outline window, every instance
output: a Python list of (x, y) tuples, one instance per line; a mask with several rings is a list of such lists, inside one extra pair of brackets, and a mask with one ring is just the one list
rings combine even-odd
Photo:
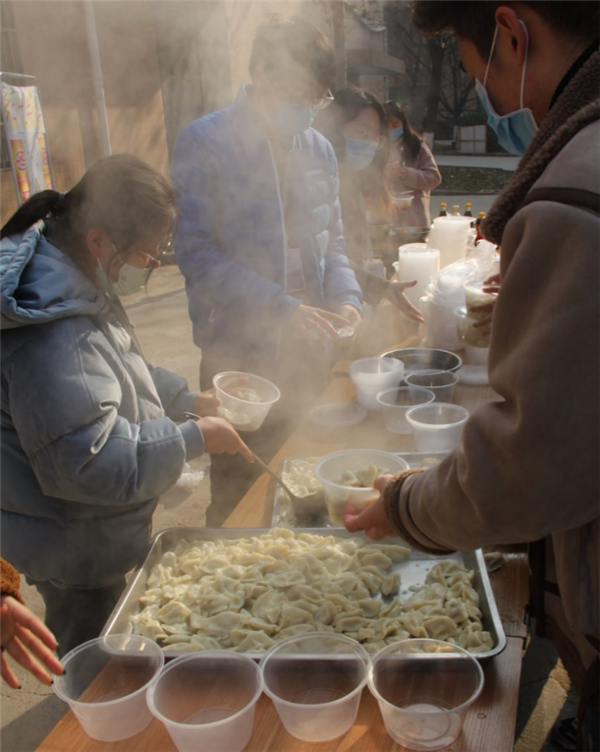
[[(18, 45), (14, 21), (12, 3), (5, 0), (0, 1), (0, 48), (1, 52), (0, 67), (1, 71), (7, 73), (23, 73), (22, 66)], [(0, 164), (0, 170), (10, 169), (10, 157), (5, 135), (3, 121), (2, 122), (0, 136), (1, 143)]]

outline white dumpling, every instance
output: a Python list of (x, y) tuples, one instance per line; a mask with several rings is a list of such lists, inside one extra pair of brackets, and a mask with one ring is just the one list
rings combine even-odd
[(452, 619), (447, 616), (436, 616), (432, 618), (428, 618), (423, 621), (423, 626), (426, 630), (429, 637), (433, 639), (444, 640), (454, 636), (457, 632), (457, 625)]
[(331, 625), (341, 607), (334, 605), (331, 601), (325, 600), (314, 614), (314, 621), (327, 625)]
[(230, 634), (232, 630), (241, 626), (245, 623), (245, 617), (239, 612), (226, 611), (215, 616), (206, 618), (201, 622), (200, 629), (209, 636), (217, 637)]
[(383, 580), (381, 584), (380, 589), (382, 595), (387, 596), (398, 592), (400, 584), (400, 573), (395, 573)]
[(418, 638), (427, 638), (428, 634), (424, 626), (422, 617), (416, 609), (403, 614), (401, 618), (402, 626), (409, 632), (411, 636)]
[(158, 615), (159, 620), (164, 624), (171, 624), (184, 621), (190, 617), (191, 613), (190, 609), (181, 603), (175, 601), (171, 601), (159, 610)]
[(281, 608), (286, 601), (284, 594), (268, 591), (256, 600), (251, 609), (252, 614), (257, 617), (273, 624), (278, 623), (281, 612)]
[(303, 634), (311, 633), (316, 631), (315, 625), (310, 624), (295, 624), (297, 625), (290, 626), (283, 629), (278, 633), (277, 638), (279, 640), (285, 639), (289, 637), (297, 636)]
[(295, 625), (312, 621), (312, 614), (304, 609), (294, 606), (296, 605), (284, 604), (281, 610), (281, 617), (280, 622), (282, 629)]
[(274, 644), (274, 640), (267, 635), (259, 631), (249, 631), (242, 641), (237, 645), (236, 650), (241, 653), (252, 652), (266, 651)]

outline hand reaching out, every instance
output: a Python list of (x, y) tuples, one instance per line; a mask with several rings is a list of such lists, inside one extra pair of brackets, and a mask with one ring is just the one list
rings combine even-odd
[(7, 662), (6, 655), (9, 655), (42, 683), (48, 686), (52, 681), (51, 676), (44, 670), (43, 665), (53, 674), (62, 675), (65, 671), (52, 651), (56, 650), (58, 646), (54, 637), (44, 624), (25, 606), (10, 596), (2, 596), (0, 600), (0, 640), (2, 651), (0, 673), (5, 682), (12, 688), (20, 688), (19, 682)]
[[(337, 335), (335, 326), (339, 329), (348, 325), (348, 319), (325, 310), (305, 305), (299, 305), (291, 319), (290, 324), (293, 331), (298, 338), (306, 340), (310, 343), (316, 340), (326, 341), (332, 339), (336, 339)], [(359, 317), (358, 311), (352, 307)]]
[(407, 288), (413, 287), (417, 284), (417, 280), (410, 282), (405, 282), (391, 281), (385, 294), (386, 299), (395, 305), (396, 308), (409, 318), (421, 324), (425, 321), (423, 316), (419, 310), (409, 301), (404, 292)]
[(344, 524), (347, 530), (352, 533), (364, 531), (366, 535), (374, 540), (379, 540), (383, 538), (396, 535), (395, 531), (389, 522), (385, 513), (383, 503), (383, 496), (384, 490), (388, 482), (393, 479), (393, 475), (388, 474), (377, 477), (373, 487), (380, 493), (380, 498), (357, 515), (354, 508), (350, 505), (345, 508), (343, 515)]

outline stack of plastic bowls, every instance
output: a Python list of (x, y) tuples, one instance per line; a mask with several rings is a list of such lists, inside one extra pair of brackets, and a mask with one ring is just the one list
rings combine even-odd
[(458, 374), (445, 371), (424, 371), (422, 372), (415, 372), (405, 377), (406, 384), (413, 387), (423, 388), (432, 392), (436, 402), (448, 403), (452, 402), (455, 387), (459, 380)]
[(406, 414), (409, 409), (417, 405), (430, 403), (434, 401), (434, 395), (432, 391), (415, 387), (408, 386), (404, 387), (396, 387), (384, 390), (376, 396), (382, 407), (384, 422), (388, 431), (397, 434), (410, 434), (412, 430), (406, 419)]
[(407, 413), (406, 418), (412, 429), (415, 440), (417, 451), (422, 452), (449, 452), (455, 449), (460, 443), (464, 426), (469, 416), (469, 411), (458, 405), (434, 402), (430, 404), (411, 408)]
[(351, 363), (349, 369), (350, 378), (355, 386), (357, 399), (360, 404), (369, 410), (376, 411), (381, 410), (381, 406), (377, 399), (377, 394), (384, 389), (399, 385), (403, 378), (404, 368), (402, 361), (395, 358), (379, 357), (373, 357), (356, 360)]

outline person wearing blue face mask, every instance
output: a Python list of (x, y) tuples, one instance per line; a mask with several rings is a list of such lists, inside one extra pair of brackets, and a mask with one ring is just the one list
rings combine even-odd
[(423, 228), (425, 233), (431, 225), (430, 206), (430, 192), (441, 183), (441, 176), (432, 153), (427, 145), (411, 127), (405, 112), (396, 102), (386, 101), (384, 105), (391, 145), (388, 160), (385, 169), (385, 176), (390, 192), (411, 195), (412, 201), (409, 207), (400, 209), (396, 212), (395, 221), (397, 228)]
[[(64, 194), (50, 190), (36, 194), (23, 204), (1, 230), (0, 252), (2, 353), (1, 376), (1, 543), (3, 555), (38, 589), (46, 604), (46, 623), (58, 640), (62, 654), (99, 634), (125, 586), (125, 573), (140, 563), (148, 550), (152, 516), (160, 496), (176, 484), (187, 462), (204, 453), (240, 452), (249, 463), (253, 461), (250, 451), (228, 422), (215, 416), (219, 401), (210, 393), (189, 392), (184, 378), (146, 363), (118, 296), (140, 290), (166, 247), (175, 213), (175, 192), (170, 181), (133, 156), (117, 155), (98, 160), (72, 189)], [(206, 417), (190, 420), (187, 412)]]
[(463, 2), (418, 0), (412, 4), (413, 23), (426, 35), (454, 32), (465, 73), (477, 86), (491, 124), (505, 148), (522, 155), (517, 169), (490, 209), (481, 228), (486, 239), (501, 247), (500, 267), (501, 286), (494, 309), (489, 357), (489, 383), (502, 399), (475, 410), (465, 425), (461, 445), (437, 467), (425, 473), (376, 481), (383, 498), (359, 516), (348, 514), (349, 529), (369, 531), (374, 537), (396, 533), (413, 546), (436, 554), (493, 544), (528, 543), (531, 571), (530, 606), (538, 634), (553, 640), (580, 701), (577, 719), (567, 719), (555, 730), (554, 741), (564, 749), (592, 752), (600, 750), (600, 511), (599, 507), (600, 345), (600, 147), (600, 3), (574, 0), (507, 2), (492, 0)]
[(381, 102), (376, 96), (360, 88), (349, 86), (337, 90), (332, 105), (317, 116), (314, 127), (326, 136), (334, 148), (338, 160), (342, 217), (347, 254), (361, 287), (366, 302), (375, 307), (384, 298), (390, 301), (405, 315), (418, 322), (422, 322), (422, 315), (408, 300), (403, 291), (416, 282), (391, 282), (382, 277), (368, 271), (368, 266), (373, 257), (373, 251), (368, 224), (366, 201), (378, 206), (385, 211), (390, 211), (388, 194), (384, 182), (383, 171), (388, 157), (389, 145), (386, 119)]

